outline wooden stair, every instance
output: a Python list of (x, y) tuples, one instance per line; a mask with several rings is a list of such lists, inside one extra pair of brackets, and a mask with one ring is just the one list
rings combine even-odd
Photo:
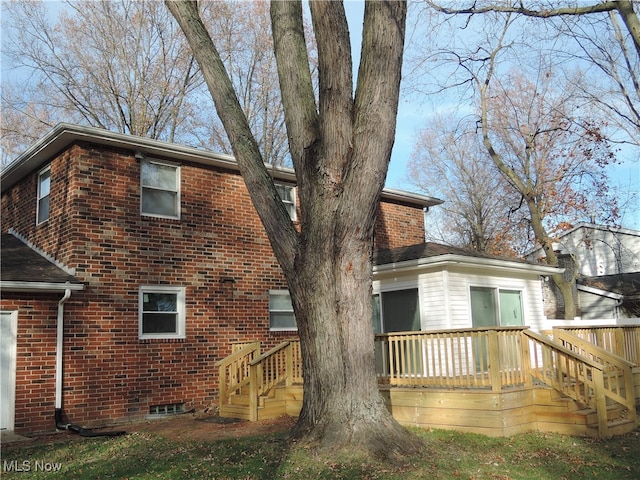
[[(290, 415), (297, 416), (301, 406), (302, 400), (302, 386), (298, 385), (286, 386), (282, 384), (273, 388), (265, 395), (258, 397), (258, 421), (276, 418), (283, 415)], [(246, 420), (250, 420), (249, 404), (250, 404), (248, 389), (239, 394), (231, 395), (229, 403), (220, 407), (220, 416), (224, 417), (235, 418)]]
[[(599, 437), (597, 413), (595, 409), (587, 408), (553, 388), (538, 386), (535, 390), (535, 407), (538, 430), (570, 435), (579, 435), (593, 437)], [(607, 418), (608, 434), (614, 436), (628, 433), (637, 428), (636, 421), (629, 418), (623, 406), (612, 402), (607, 407)]]

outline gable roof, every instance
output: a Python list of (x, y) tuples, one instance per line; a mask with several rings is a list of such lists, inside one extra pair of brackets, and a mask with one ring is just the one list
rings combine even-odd
[(452, 246), (431, 242), (424, 243), (388, 250), (377, 251), (374, 255), (374, 272), (381, 272), (389, 270), (414, 269), (419, 266), (460, 264), (464, 265), (516, 271), (527, 271), (541, 275), (560, 273), (565, 269), (558, 268), (511, 257), (493, 255)]
[(67, 289), (76, 290), (81, 290), (85, 287), (78, 279), (40, 254), (14, 235), (7, 233), (0, 236), (0, 288), (4, 291), (39, 291), (44, 292), (63, 291)]
[[(82, 141), (109, 147), (127, 149), (149, 157), (160, 156), (179, 161), (188, 161), (205, 165), (216, 166), (239, 172), (238, 164), (233, 156), (215, 153), (207, 150), (175, 144), (158, 140), (113, 132), (99, 128), (60, 123), (51, 130), (1, 171), (1, 192), (3, 193), (28, 174), (42, 167), (60, 152), (74, 143)], [(433, 197), (392, 189), (385, 188), (382, 193), (382, 198), (421, 207), (428, 207), (444, 203), (439, 199)], [(296, 179), (294, 169), (267, 165), (274, 179), (295, 183)]]

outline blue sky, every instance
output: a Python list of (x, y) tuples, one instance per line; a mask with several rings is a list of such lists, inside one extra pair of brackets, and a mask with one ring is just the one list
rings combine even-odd
[[(405, 190), (415, 190), (408, 177), (407, 167), (415, 142), (415, 138), (420, 129), (426, 125), (430, 118), (432, 110), (423, 99), (403, 95), (400, 100), (397, 122), (396, 137), (386, 183), (387, 187)], [(640, 165), (638, 156), (639, 148), (624, 148), (618, 156), (622, 163), (611, 167), (610, 178), (619, 191), (633, 191), (636, 195), (635, 204), (627, 208), (622, 219), (622, 227), (640, 230)], [(356, 0), (347, 0), (345, 4), (352, 40), (352, 49), (354, 60), (354, 71), (357, 72), (357, 65), (359, 57), (364, 2)], [(456, 105), (457, 99), (440, 98), (440, 105)]]
[[(387, 178), (386, 186), (390, 188), (415, 191), (416, 187), (408, 180), (407, 165), (412, 152), (416, 134), (429, 120), (432, 110), (422, 98), (403, 95), (400, 100), (397, 122), (396, 137)], [(618, 156), (624, 162), (611, 170), (611, 177), (614, 183), (619, 186), (620, 191), (633, 190), (637, 196), (640, 191), (640, 165), (638, 161), (638, 149), (627, 149)], [(354, 76), (357, 72), (359, 58), (364, 2), (357, 0), (347, 0), (345, 4), (352, 41), (352, 51), (354, 62)], [(627, 228), (640, 229), (640, 205), (637, 200), (636, 204), (626, 211), (622, 223)], [(60, 8), (64, 8), (60, 1), (51, 1), (49, 7), (53, 15), (57, 14)], [(3, 77), (6, 78), (6, 70), (7, 64), (3, 61)], [(454, 106), (457, 102), (455, 98), (448, 101)], [(442, 97), (441, 104), (447, 104), (447, 99)], [(3, 37), (7, 33), (3, 31)]]

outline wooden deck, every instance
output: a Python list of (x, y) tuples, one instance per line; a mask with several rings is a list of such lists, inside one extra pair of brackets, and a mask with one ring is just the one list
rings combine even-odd
[[(520, 327), (411, 332), (377, 335), (375, 343), (378, 378), (381, 393), (392, 415), (402, 424), (430, 428), (452, 429), (496, 436), (507, 436), (534, 430), (603, 437), (626, 433), (638, 427), (636, 411), (640, 401), (640, 326), (619, 327), (563, 328), (553, 329), (553, 339)], [(302, 405), (302, 377), (299, 341), (289, 340), (261, 355), (258, 341), (236, 345), (232, 354), (218, 363), (220, 374), (220, 415), (256, 421), (284, 415), (298, 416)]]

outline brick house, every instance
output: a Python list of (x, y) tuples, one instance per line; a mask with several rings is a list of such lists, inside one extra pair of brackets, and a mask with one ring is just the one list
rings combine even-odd
[[(258, 339), (268, 347), (295, 334), (286, 284), (233, 158), (193, 148), (91, 128), (60, 124), (2, 171), (2, 331), (3, 387), (2, 428), (27, 433), (54, 429), (54, 409), (62, 409), (66, 421), (93, 427), (162, 413), (205, 409), (217, 401), (217, 361), (230, 354), (232, 343)], [(385, 250), (424, 242), (424, 209), (442, 202), (434, 198), (385, 189), (378, 210), (375, 247)], [(296, 217), (295, 175), (289, 169), (273, 168), (273, 176), (294, 221)]]

